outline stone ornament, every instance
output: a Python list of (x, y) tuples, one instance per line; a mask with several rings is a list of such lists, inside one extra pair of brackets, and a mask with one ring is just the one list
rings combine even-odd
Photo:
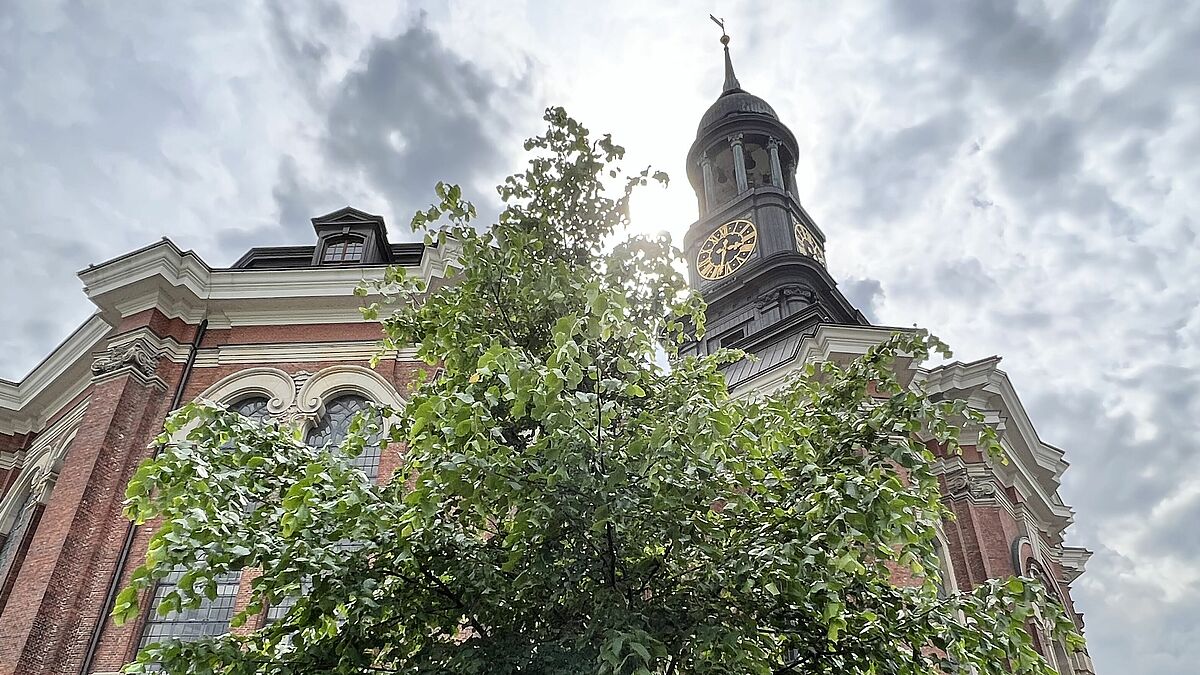
[(789, 284), (771, 290), (758, 296), (755, 300), (755, 304), (758, 309), (763, 309), (771, 305), (778, 303), (782, 304), (792, 299), (799, 299), (808, 304), (814, 304), (816, 300), (816, 293), (811, 287), (801, 284)]
[(343, 394), (355, 393), (399, 411), (406, 403), (386, 379), (372, 369), (356, 365), (343, 364), (328, 367), (314, 373), (302, 369), (292, 374), (273, 367), (252, 367), (237, 372), (216, 383), (197, 398), (223, 405), (228, 405), (252, 395), (268, 397), (267, 411), (272, 418), (288, 425), (308, 428), (321, 416), (324, 402)]
[(979, 500), (994, 498), (997, 492), (996, 483), (985, 477), (977, 477), (961, 471), (947, 478), (947, 489), (951, 497), (968, 497)]
[(132, 370), (146, 377), (153, 377), (156, 372), (161, 353), (145, 339), (139, 338), (130, 342), (110, 346), (94, 360), (91, 366), (91, 370), (94, 376), (101, 376), (115, 373), (126, 370)]

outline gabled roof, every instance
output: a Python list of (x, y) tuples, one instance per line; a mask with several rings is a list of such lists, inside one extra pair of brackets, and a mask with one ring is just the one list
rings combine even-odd
[(386, 229), (383, 216), (367, 213), (348, 205), (342, 208), (326, 214), (312, 218), (311, 221), (314, 227), (324, 226), (355, 225), (373, 224)]

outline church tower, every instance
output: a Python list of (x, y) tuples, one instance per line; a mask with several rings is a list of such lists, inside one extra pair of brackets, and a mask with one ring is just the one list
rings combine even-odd
[(693, 346), (694, 353), (708, 354), (722, 347), (736, 347), (758, 355), (759, 361), (734, 363), (726, 373), (730, 388), (783, 362), (795, 353), (801, 339), (822, 324), (868, 325), (866, 319), (840, 293), (825, 266), (825, 237), (798, 200), (795, 177), (798, 146), (794, 136), (767, 102), (743, 89), (734, 73), (727, 34), (721, 36), (724, 52), (724, 84), (719, 96), (703, 115), (687, 159), (688, 178), (697, 196), (700, 216), (689, 228), (684, 240), (691, 286), (701, 291), (708, 303), (707, 329), (704, 339)]

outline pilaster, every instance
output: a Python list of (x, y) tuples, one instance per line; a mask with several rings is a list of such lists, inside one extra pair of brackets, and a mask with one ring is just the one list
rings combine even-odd
[(712, 208), (715, 198), (715, 189), (712, 163), (707, 153), (701, 154), (701, 165), (703, 177), (703, 193), (704, 199), (703, 212), (706, 213)]
[(89, 404), (74, 438), (64, 456), (53, 496), (42, 512), (26, 557), (0, 619), (0, 675), (45, 675), (77, 672), (101, 611), (129, 524), (122, 514), (124, 488), (139, 462), (150, 454), (149, 444), (160, 428), (182, 370), (181, 364), (165, 359), (153, 340), (125, 335), (112, 338), (107, 348), (94, 357)]

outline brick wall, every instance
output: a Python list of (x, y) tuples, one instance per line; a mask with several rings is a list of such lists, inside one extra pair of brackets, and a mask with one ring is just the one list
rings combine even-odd
[[(234, 344), (256, 344), (358, 340), (376, 341), (380, 336), (378, 324), (339, 324), (295, 327), (275, 326), (251, 327), (233, 330), (208, 331), (201, 343), (201, 348)], [(147, 597), (142, 597), (142, 617), (119, 627), (109, 623), (105, 625), (91, 672), (116, 671), (134, 656), (146, 618), (151, 610)], [(281, 370), (293, 376), (302, 371), (314, 373), (333, 365), (350, 364), (368, 367), (369, 361), (320, 361), (247, 363), (195, 368), (185, 386), (183, 400), (193, 400), (222, 379), (248, 368), (267, 366)], [(420, 371), (430, 372), (429, 368), (419, 363), (384, 360), (373, 368), (404, 397)], [(136, 531), (122, 584), (127, 583), (130, 574), (143, 558), (154, 528), (151, 523)], [(387, 480), (398, 464), (400, 448), (392, 445), (383, 452), (380, 462), (380, 480)], [(258, 572), (248, 569), (242, 576), (234, 610), (241, 610), (248, 602), (251, 582)], [(238, 630), (251, 630), (259, 625), (252, 622)]]
[(0, 617), (0, 674), (65, 673), (77, 669), (107, 590), (108, 582), (124, 538), (125, 524), (120, 512), (126, 482), (137, 463), (148, 454), (147, 444), (158, 429), (167, 404), (169, 384), (178, 379), (178, 364), (162, 363), (158, 373), (167, 384), (124, 373), (96, 385), (79, 430), (64, 459), (55, 488), (47, 504), (14, 587)]

